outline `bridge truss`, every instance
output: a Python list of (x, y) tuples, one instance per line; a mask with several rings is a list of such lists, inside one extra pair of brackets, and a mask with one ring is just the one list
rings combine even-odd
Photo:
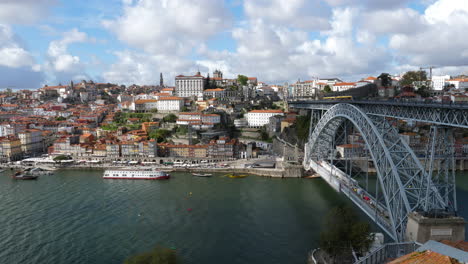
[[(452, 209), (456, 210), (455, 191), (455, 183), (451, 178), (443, 177), (444, 174), (428, 172), (405, 141), (401, 138), (396, 129), (386, 117), (379, 115), (368, 115), (361, 108), (354, 105), (341, 103), (329, 107), (325, 113), (319, 113), (313, 110), (312, 122), (315, 127), (310, 134), (308, 143), (306, 144), (304, 164), (306, 168), (313, 168), (322, 174), (330, 172), (340, 180), (339, 188), (377, 224), (396, 241), (404, 241), (408, 214), (414, 211), (432, 211)], [(333, 174), (333, 170), (338, 169), (336, 148), (338, 144), (349, 143), (346, 135), (351, 126), (361, 134), (365, 144), (365, 148), (375, 168), (377, 180), (374, 189), (370, 190), (367, 181), (365, 187), (350, 179), (351, 175), (341, 172)], [(445, 166), (440, 168), (448, 170), (452, 161), (448, 158)], [(435, 157), (436, 144), (430, 147), (434, 150), (431, 159)], [(449, 158), (450, 150), (444, 152)], [(368, 199), (363, 201), (363, 197)]]

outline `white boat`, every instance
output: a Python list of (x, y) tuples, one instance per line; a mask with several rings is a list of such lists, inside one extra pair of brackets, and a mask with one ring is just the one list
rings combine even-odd
[(207, 174), (209, 173), (205, 174), (197, 173), (192, 173), (193, 176), (202, 177), (210, 177), (213, 175), (211, 174)]
[(163, 180), (168, 179), (170, 178), (170, 174), (166, 172), (158, 170), (148, 169), (144, 170), (126, 169), (118, 169), (114, 170), (106, 170), (104, 173), (103, 178), (106, 179), (130, 179), (157, 180)]

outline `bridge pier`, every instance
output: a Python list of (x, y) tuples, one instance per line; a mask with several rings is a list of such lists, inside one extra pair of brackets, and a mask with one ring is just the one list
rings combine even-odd
[(461, 241), (465, 241), (465, 221), (462, 217), (450, 215), (440, 215), (439, 217), (435, 217), (435, 215), (426, 216), (417, 212), (413, 212), (408, 215), (408, 219), (405, 237), (406, 241), (415, 241), (420, 243), (424, 243), (430, 240), (441, 241), (439, 240)]

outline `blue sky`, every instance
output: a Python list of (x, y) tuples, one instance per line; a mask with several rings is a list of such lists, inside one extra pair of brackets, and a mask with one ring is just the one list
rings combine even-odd
[(163, 73), (169, 85), (176, 74), (189, 74), (199, 69), (205, 74), (219, 67), (227, 78), (242, 74), (258, 77), (262, 81), (273, 84), (319, 77), (337, 77), (350, 81), (385, 72), (396, 74), (428, 65), (437, 65), (436, 74), (467, 74), (468, 48), (463, 37), (468, 26), (468, 6), (465, 0), (229, 0), (222, 1), (204, 0), (70, 0), (1, 0), (0, 6), (0, 87), (37, 88), (45, 84), (67, 83), (71, 80), (92, 79), (96, 81), (124, 84), (159, 84), (159, 72)]

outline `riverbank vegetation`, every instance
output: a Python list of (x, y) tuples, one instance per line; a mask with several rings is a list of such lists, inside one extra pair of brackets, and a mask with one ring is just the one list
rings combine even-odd
[(332, 209), (325, 218), (325, 227), (320, 235), (320, 248), (324, 250), (327, 254), (332, 263), (348, 263), (347, 261), (353, 258), (352, 253), (353, 249), (357, 255), (362, 255), (368, 251), (374, 239), (372, 234), (370, 232), (370, 226), (367, 222), (358, 221), (358, 217), (353, 209), (348, 206), (339, 206)]

